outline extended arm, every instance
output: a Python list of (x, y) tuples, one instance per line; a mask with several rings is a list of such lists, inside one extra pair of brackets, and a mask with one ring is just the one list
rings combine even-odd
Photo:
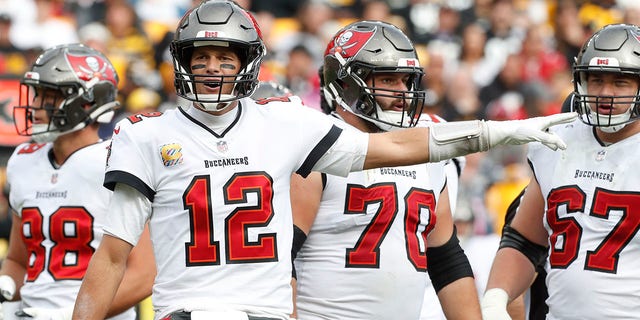
[(485, 151), (498, 145), (518, 145), (536, 141), (540, 142), (553, 150), (566, 148), (564, 142), (557, 136), (545, 131), (551, 126), (573, 121), (578, 114), (572, 113), (563, 113), (544, 117), (538, 117), (524, 120), (504, 121), (484, 121), (480, 120), (442, 123), (435, 123), (429, 128), (414, 128), (375, 134), (371, 134), (368, 146), (368, 150), (364, 165), (364, 169), (380, 167), (408, 165), (427, 162), (435, 162), (477, 152)]

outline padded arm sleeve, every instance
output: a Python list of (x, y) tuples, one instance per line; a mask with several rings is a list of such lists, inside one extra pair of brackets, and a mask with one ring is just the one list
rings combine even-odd
[(447, 285), (459, 279), (466, 277), (473, 277), (473, 271), (463, 249), (461, 248), (454, 228), (451, 238), (444, 245), (427, 249), (428, 272), (436, 292), (438, 292)]

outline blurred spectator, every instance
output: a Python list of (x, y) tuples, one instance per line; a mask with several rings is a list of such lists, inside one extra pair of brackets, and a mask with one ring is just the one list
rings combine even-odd
[(17, 76), (22, 76), (30, 64), (27, 60), (23, 52), (16, 47), (14, 45), (9, 36), (10, 29), (12, 24), (12, 18), (8, 13), (0, 12), (0, 73), (4, 76), (10, 75)]
[(285, 79), (283, 83), (288, 88), (296, 95), (300, 96), (306, 105), (312, 108), (320, 110), (320, 82), (318, 72), (318, 68), (315, 67), (315, 63), (313, 55), (309, 52), (307, 48), (299, 44), (291, 50), (286, 68)]
[(478, 23), (486, 29), (489, 29), (491, 24), (490, 19), (492, 8), (492, 4), (495, 0), (474, 0), (473, 5), (468, 8), (464, 9), (460, 11), (460, 30), (464, 29), (468, 24), (474, 23)]
[(526, 35), (521, 48), (520, 54), (523, 59), (523, 65), (522, 80), (526, 82), (539, 81), (549, 85), (554, 74), (558, 72), (569, 72), (569, 66), (563, 55), (552, 47), (551, 37), (546, 34), (547, 29), (542, 26), (531, 26), (527, 31)]
[(192, 5), (192, 0), (137, 0), (132, 2), (139, 17), (144, 22), (150, 22), (159, 23), (170, 27), (174, 27), (182, 16)]
[(527, 116), (524, 107), (524, 102), (522, 82), (523, 59), (517, 54), (513, 54), (508, 56), (505, 64), (499, 74), (491, 84), (481, 89), (479, 95), (487, 119), (496, 120), (508, 120), (523, 119)]
[[(448, 121), (452, 120), (449, 115), (445, 110), (444, 102), (445, 100), (447, 84), (444, 75), (444, 59), (440, 53), (429, 53), (426, 59), (420, 58), (421, 64), (425, 66), (426, 74), (422, 79), (424, 89), (426, 90), (426, 98), (423, 113), (429, 113), (439, 115)], [(416, 46), (416, 50), (418, 51), (419, 46)]]
[(623, 15), (616, 5), (616, 0), (594, 0), (592, 1), (583, 1), (579, 9), (578, 16), (583, 26), (589, 29), (589, 35), (607, 25), (615, 23), (621, 23)]
[(286, 37), (279, 39), (274, 39), (276, 42), (273, 47), (276, 55), (276, 59), (283, 65), (285, 65), (290, 51), (297, 46), (303, 46), (313, 55), (313, 67), (317, 70), (320, 66), (323, 60), (323, 54), (329, 40), (326, 37), (326, 32), (322, 27), (333, 19), (333, 9), (326, 3), (321, 1), (311, 0), (306, 0), (301, 4), (296, 13), (296, 17), (299, 22), (300, 29), (294, 32), (290, 33)]
[(491, 62), (495, 63), (496, 70), (501, 69), (504, 65), (508, 55), (516, 53), (520, 51), (522, 41), (524, 37), (524, 30), (516, 27), (514, 23), (516, 16), (517, 16), (513, 6), (512, 0), (496, 0), (492, 2), (491, 11), (489, 17), (490, 26), (487, 33), (487, 42), (485, 48), (485, 55), (489, 57)]
[(412, 0), (412, 4), (406, 13), (409, 30), (408, 35), (412, 38), (414, 42), (421, 44), (427, 43), (427, 39), (430, 34), (436, 31), (438, 24), (438, 18), (440, 7), (440, 5), (432, 1)]
[(276, 18), (285, 17), (290, 17), (295, 16), (301, 6), (304, 6), (297, 0), (274, 0), (266, 1), (256, 1), (252, 5), (251, 10), (255, 12), (266, 11), (273, 13)]
[(400, 29), (407, 34), (408, 30), (407, 24), (404, 18), (400, 16), (393, 14), (390, 6), (388, 2), (383, 0), (369, 0), (364, 2), (362, 8), (361, 20), (368, 20), (383, 21), (394, 25)]
[(105, 2), (110, 0), (65, 0), (65, 5), (67, 9), (75, 15), (76, 19), (76, 24), (77, 28), (80, 28), (87, 24), (98, 21), (103, 21), (106, 9), (106, 5)]
[[(21, 49), (48, 48), (61, 44), (68, 43), (78, 43), (78, 38), (75, 25), (75, 17), (69, 12), (64, 12), (63, 1), (47, 0), (33, 0), (35, 16), (29, 20), (15, 20), (10, 31), (11, 40), (15, 46)], [(26, 8), (31, 1), (25, 1)]]
[(478, 97), (478, 88), (473, 79), (471, 74), (463, 71), (455, 72), (446, 85), (445, 111), (444, 118), (449, 121), (483, 119), (484, 118), (482, 106), (481, 102)]
[(439, 10), (437, 27), (435, 31), (426, 35), (425, 39), (424, 39), (430, 52), (438, 53), (445, 58), (445, 73), (450, 74), (454, 72), (461, 50), (462, 44), (462, 40), (460, 36), (456, 31), (459, 24), (459, 13), (446, 5), (442, 5)]
[(78, 34), (80, 42), (101, 52), (108, 52), (110, 43), (112, 38), (110, 30), (103, 24), (99, 22), (93, 22), (83, 26), (78, 30)]
[(640, 27), (640, 3), (636, 1), (634, 2), (630, 2), (624, 6), (624, 11), (623, 22), (629, 24), (639, 25)]
[(558, 51), (564, 54), (568, 64), (572, 65), (574, 57), (576, 57), (581, 46), (591, 34), (586, 28), (584, 28), (578, 16), (578, 8), (574, 0), (559, 0), (555, 9), (555, 17), (553, 20), (555, 28), (555, 46)]
[(486, 31), (479, 23), (474, 23), (466, 26), (463, 31), (462, 38), (462, 45), (460, 59), (458, 69), (462, 72), (470, 73), (475, 84), (480, 88), (487, 86), (494, 80), (500, 69), (496, 69), (496, 65), (490, 61), (493, 58), (485, 56), (486, 36)]
[(486, 191), (486, 198), (485, 198), (487, 210), (492, 223), (494, 232), (500, 234), (505, 220), (505, 215), (510, 204), (520, 193), (527, 185), (530, 179), (528, 168), (523, 159), (513, 159), (513, 162), (505, 165), (502, 171), (502, 176), (488, 187)]
[(110, 0), (108, 4), (105, 19), (105, 24), (111, 33), (111, 36), (106, 53), (121, 77), (118, 90), (125, 95), (134, 88), (138, 86), (144, 86), (154, 88), (161, 88), (161, 80), (155, 68), (154, 51), (153, 44), (147, 36), (142, 28), (140, 20), (132, 5), (125, 0)]

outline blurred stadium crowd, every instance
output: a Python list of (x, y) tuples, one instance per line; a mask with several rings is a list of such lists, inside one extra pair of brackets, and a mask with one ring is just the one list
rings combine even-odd
[[(393, 23), (407, 33), (416, 45), (426, 74), (422, 83), (429, 94), (424, 111), (439, 115), (448, 121), (470, 119), (508, 120), (557, 113), (564, 99), (573, 89), (570, 66), (581, 45), (596, 30), (607, 24), (621, 22), (640, 24), (640, 2), (633, 0), (448, 0), (236, 0), (240, 5), (254, 12), (269, 50), (260, 74), (261, 80), (273, 80), (286, 86), (302, 98), (309, 107), (319, 108), (320, 100), (318, 71), (327, 42), (339, 28), (355, 20), (380, 20)], [(41, 50), (61, 43), (82, 42), (108, 55), (120, 75), (120, 119), (125, 115), (146, 110), (164, 110), (175, 107), (177, 100), (173, 84), (173, 72), (169, 46), (177, 22), (184, 12), (201, 0), (0, 0), (0, 165), (4, 165), (14, 146), (23, 141), (13, 133), (12, 107), (17, 104), (17, 81)], [(523, 148), (506, 147), (468, 156), (462, 176), (456, 220), (472, 223), (472, 235), (490, 234), (500, 229), (507, 206), (529, 180)], [(9, 213), (5, 199), (0, 199), (0, 211), (4, 217)], [(108, 138), (112, 129), (107, 125), (102, 132), (103, 137)], [(4, 174), (0, 174), (0, 183), (4, 185)]]

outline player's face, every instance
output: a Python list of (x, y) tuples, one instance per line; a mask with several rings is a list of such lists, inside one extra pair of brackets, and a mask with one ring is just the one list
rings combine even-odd
[[(220, 85), (223, 79), (222, 76), (225, 76), (225, 82), (230, 82), (239, 71), (241, 66), (241, 62), (234, 50), (225, 47), (209, 46), (195, 47), (190, 64), (192, 73), (196, 75), (196, 82), (195, 89), (198, 94), (230, 94), (233, 89), (233, 83), (224, 83), (221, 87)], [(205, 75), (208, 77), (198, 77), (197, 75)]]
[[(403, 94), (402, 92), (394, 92), (397, 91), (408, 91), (407, 85), (410, 75), (406, 73), (377, 73), (367, 79), (367, 85), (370, 87), (374, 87), (379, 88), (372, 93), (378, 94), (375, 98), (380, 107), (384, 110), (397, 111), (402, 111), (409, 105), (410, 101), (406, 101), (412, 97)], [(394, 90), (393, 92), (386, 90)]]
[(614, 115), (626, 112), (633, 103), (639, 88), (640, 83), (640, 79), (636, 76), (607, 72), (591, 72), (587, 78), (587, 91), (589, 95), (599, 96), (595, 103), (591, 103), (591, 108), (595, 111), (600, 114), (610, 114)]
[(34, 124), (48, 124), (50, 120), (50, 117), (54, 110), (58, 108), (60, 103), (64, 100), (62, 93), (56, 90), (40, 88), (31, 88), (31, 93), (33, 94), (31, 108), (31, 119)]

